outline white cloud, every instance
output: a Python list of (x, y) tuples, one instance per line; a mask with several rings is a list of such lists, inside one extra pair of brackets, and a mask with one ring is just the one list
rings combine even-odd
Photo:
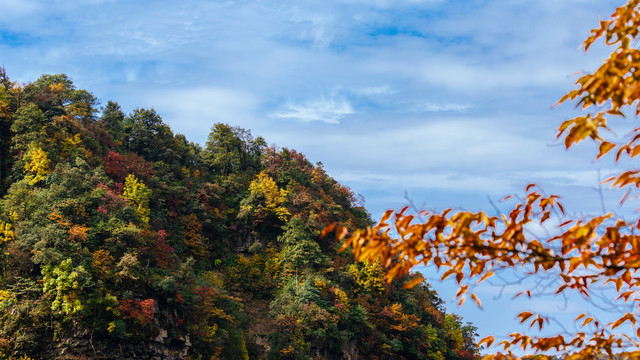
[[(321, 137), (302, 137), (307, 148), (317, 149), (335, 158), (335, 162), (346, 169), (353, 169), (355, 163), (360, 168), (383, 168), (385, 172), (395, 173), (420, 172), (416, 169), (432, 171), (462, 171), (471, 174), (493, 172), (504, 172), (531, 171), (538, 167), (545, 169), (566, 166), (565, 161), (571, 158), (571, 154), (565, 153), (558, 149), (547, 147), (545, 143), (536, 138), (531, 137), (532, 133), (529, 129), (518, 130), (502, 125), (512, 119), (474, 117), (470, 115), (463, 117), (447, 117), (446, 114), (436, 118), (422, 117), (412, 122), (402, 121), (395, 114), (386, 116), (382, 119), (370, 118), (364, 114), (357, 117), (372, 124), (378, 124), (385, 120), (388, 126), (362, 127), (361, 123), (354, 125), (355, 129), (326, 134)], [(541, 157), (548, 158), (545, 162), (540, 162)], [(559, 152), (558, 156), (550, 156)]]
[(131, 94), (133, 96), (138, 96), (137, 102), (142, 106), (155, 108), (165, 121), (171, 125), (175, 132), (187, 134), (190, 140), (204, 144), (209, 131), (213, 124), (219, 122), (237, 124), (250, 128), (255, 118), (255, 112), (259, 104), (257, 97), (249, 92), (227, 88), (213, 87), (197, 87), (195, 88), (166, 88), (154, 91), (150, 91), (141, 95)]
[(347, 171), (343, 172), (336, 172), (334, 176), (344, 182), (353, 184), (356, 183), (367, 186), (369, 188), (418, 188), (433, 190), (437, 191), (441, 190), (465, 192), (471, 191), (489, 194), (494, 194), (497, 189), (509, 189), (512, 185), (509, 180), (504, 174), (472, 175), (461, 172), (414, 172), (410, 174), (402, 173), (398, 173), (390, 174), (381, 169), (381, 171), (373, 172), (360, 171), (352, 172)]
[(446, 0), (340, 0), (340, 2), (350, 4), (356, 4), (368, 6), (373, 6), (381, 8), (388, 8), (396, 6), (397, 7), (408, 6), (427, 5), (431, 5), (443, 3)]
[(0, 5), (2, 8), (2, 12), (0, 12), (0, 20), (4, 21), (8, 21), (16, 17), (20, 17), (28, 15), (36, 11), (39, 7), (35, 1), (27, 0), (3, 0)]
[(416, 104), (412, 106), (407, 111), (417, 113), (430, 112), (441, 112), (452, 111), (461, 112), (470, 108), (470, 105), (450, 103), (446, 103), (440, 104), (431, 102), (422, 103)]
[(313, 47), (324, 49), (330, 46), (335, 34), (336, 25), (335, 24), (335, 15), (327, 11), (321, 7), (313, 6), (304, 6), (304, 4), (296, 3), (292, 8), (284, 10), (282, 17), (285, 21), (286, 26), (280, 29), (285, 31), (280, 31), (273, 35), (277, 38), (291, 40), (305, 44), (310, 43)]
[(343, 98), (321, 98), (307, 101), (300, 104), (289, 103), (285, 105), (279, 110), (271, 114), (271, 117), (285, 119), (293, 119), (308, 122), (318, 121), (333, 124), (338, 124), (340, 120), (346, 116), (355, 113), (350, 103)]
[(368, 96), (389, 95), (397, 92), (388, 85), (384, 85), (380, 86), (375, 86), (356, 88), (349, 91), (356, 95), (364, 96)]

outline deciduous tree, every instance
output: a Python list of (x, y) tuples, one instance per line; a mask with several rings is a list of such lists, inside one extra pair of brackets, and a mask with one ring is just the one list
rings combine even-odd
[(149, 204), (151, 193), (152, 191), (142, 182), (137, 179), (134, 175), (130, 174), (125, 180), (123, 197), (131, 202), (135, 208), (136, 214), (143, 223), (148, 223), (150, 213)]
[(25, 170), (27, 174), (26, 177), (30, 185), (34, 185), (39, 182), (45, 179), (47, 175), (50, 171), (50, 161), (45, 151), (38, 147), (32, 146), (29, 150), (25, 155)]
[(264, 172), (260, 172), (251, 183), (249, 187), (250, 193), (248, 197), (242, 201), (240, 211), (239, 217), (243, 217), (251, 214), (258, 222), (264, 221), (269, 218), (273, 217), (281, 221), (285, 221), (290, 214), (285, 205), (288, 193), (285, 189), (279, 189), (275, 181)]

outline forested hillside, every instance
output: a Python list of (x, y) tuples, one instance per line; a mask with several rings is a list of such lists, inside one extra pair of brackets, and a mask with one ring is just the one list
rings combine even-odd
[(336, 221), (350, 228), (364, 228), (372, 222), (358, 197), (296, 151), (267, 146), (267, 142), (249, 131), (220, 123), (214, 125), (204, 148), (173, 132), (154, 110), (138, 109), (126, 115), (114, 101), (102, 104), (88, 91), (77, 89), (66, 75), (44, 75), (30, 84), (14, 83), (0, 70), (0, 296), (0, 359), (430, 359), (434, 360), (471, 359), (478, 357), (474, 328), (455, 315), (445, 313), (444, 303), (425, 282), (408, 290), (401, 289), (408, 277), (387, 285), (380, 262), (356, 262), (348, 251), (341, 253), (334, 236), (319, 237), (321, 230)]

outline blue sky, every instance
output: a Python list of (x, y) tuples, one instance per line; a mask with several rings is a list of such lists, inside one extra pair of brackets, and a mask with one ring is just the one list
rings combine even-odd
[[(595, 187), (599, 169), (603, 178), (616, 169), (611, 158), (594, 163), (595, 148), (588, 143), (568, 152), (554, 141), (556, 126), (576, 112), (571, 105), (552, 106), (575, 82), (577, 72), (594, 70), (607, 51), (597, 46), (587, 55), (578, 47), (600, 18), (606, 18), (621, 1), (601, 0), (505, 0), (483, 1), (425, 0), (255, 1), (138, 1), (98, 0), (64, 1), (0, 0), (0, 62), (14, 81), (33, 81), (42, 73), (67, 73), (79, 88), (88, 89), (104, 102), (115, 99), (128, 112), (137, 107), (155, 108), (174, 130), (203, 145), (214, 122), (224, 122), (250, 129), (273, 144), (302, 151), (314, 162), (322, 161), (330, 175), (362, 195), (375, 219), (387, 208), (399, 208), (407, 203), (406, 195), (422, 208), (441, 209), (448, 207), (493, 211), (487, 197), (496, 201), (508, 194), (520, 192), (531, 181), (541, 184), (547, 192), (561, 193), (571, 213), (588, 213), (601, 209)], [(515, 325), (508, 296), (494, 302), (489, 295), (484, 313), (470, 306), (455, 310), (476, 324), (482, 334), (511, 332)], [(615, 211), (619, 194), (605, 192), (607, 208)], [(442, 287), (443, 298), (451, 298), (450, 287)]]

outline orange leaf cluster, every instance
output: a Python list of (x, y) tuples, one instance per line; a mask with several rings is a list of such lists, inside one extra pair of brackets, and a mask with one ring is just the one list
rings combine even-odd
[[(387, 211), (376, 226), (348, 234), (345, 228), (337, 225), (327, 228), (325, 233), (335, 229), (339, 239), (345, 239), (343, 249), (350, 247), (358, 261), (379, 259), (387, 268), (387, 281), (403, 276), (418, 264), (432, 264), (443, 270), (442, 279), (454, 277), (460, 287), (455, 297), (461, 305), (468, 295), (480, 307), (480, 298), (469, 290), (470, 286), (482, 283), (501, 269), (516, 268), (532, 265), (531, 274), (553, 271), (559, 274), (557, 295), (570, 289), (589, 297), (595, 287), (613, 282), (619, 293), (619, 299), (640, 303), (640, 278), (636, 271), (640, 265), (640, 238), (637, 234), (640, 229), (640, 221), (631, 224), (621, 220), (606, 227), (605, 222), (611, 215), (598, 216), (586, 221), (571, 220), (559, 225), (561, 233), (545, 241), (530, 237), (525, 230), (528, 225), (548, 223), (553, 211), (564, 212), (556, 196), (543, 196), (529, 185), (527, 196), (507, 215), (493, 217), (481, 212), (453, 212), (449, 209), (439, 213), (422, 212), (417, 215), (408, 215), (406, 207), (399, 212)], [(610, 333), (627, 321), (635, 329), (638, 314), (627, 313), (609, 323), (601, 323), (589, 317), (577, 326), (584, 328), (592, 324), (591, 333), (579, 332), (572, 338), (554, 336), (534, 338), (519, 334), (510, 334), (511, 340), (499, 344), (506, 350), (515, 345), (540, 352), (552, 349), (560, 351), (578, 350), (582, 356), (596, 356), (600, 351), (611, 352), (614, 345), (624, 348), (638, 345), (637, 341), (620, 336), (609, 338)], [(541, 329), (550, 321), (541, 315), (530, 312), (524, 312), (518, 315), (522, 323), (528, 322), (530, 326)], [(523, 291), (515, 296), (532, 296), (530, 291)], [(406, 286), (415, 286), (421, 279), (411, 281)], [(483, 343), (491, 344), (493, 340), (485, 339)]]

